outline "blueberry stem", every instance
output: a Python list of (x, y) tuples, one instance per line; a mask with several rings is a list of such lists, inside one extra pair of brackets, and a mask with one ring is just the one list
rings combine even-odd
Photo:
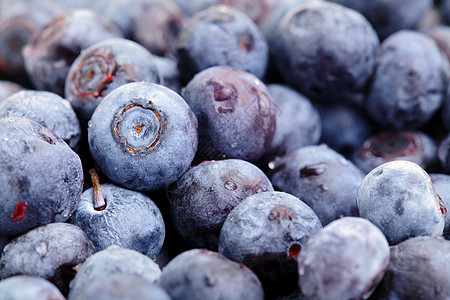
[(101, 190), (99, 177), (97, 171), (93, 168), (89, 170), (89, 174), (91, 175), (92, 185), (93, 183), (94, 204), (94, 209), (98, 211), (104, 210), (106, 207), (106, 202), (102, 194)]

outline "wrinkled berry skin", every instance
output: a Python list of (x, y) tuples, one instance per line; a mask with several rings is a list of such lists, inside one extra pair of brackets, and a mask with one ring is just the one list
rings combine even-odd
[(407, 1), (401, 0), (388, 0), (390, 1), (380, 0), (363, 1), (355, 0), (331, 0), (331, 1), (348, 7), (358, 11), (364, 15), (372, 25), (379, 35), (380, 39), (384, 39), (396, 32), (403, 29), (414, 29), (426, 13), (432, 6), (433, 0), (411, 0)]
[(22, 86), (14, 82), (6, 80), (0, 80), (0, 103), (4, 101), (6, 98), (19, 91), (24, 89)]
[(88, 139), (91, 155), (98, 166), (107, 177), (119, 185), (132, 190), (144, 191), (157, 190), (174, 182), (188, 169), (196, 153), (198, 140), (197, 133), (197, 122), (196, 117), (184, 100), (175, 92), (163, 86), (151, 83), (141, 82), (126, 84), (114, 90), (103, 99), (94, 112), (88, 126)]
[[(448, 174), (431, 173), (430, 176), (434, 187), (437, 193), (441, 198), (446, 208), (450, 208), (450, 175)], [(445, 217), (444, 236), (446, 239), (450, 240), (450, 212), (447, 211), (447, 213)]]
[(229, 260), (220, 254), (215, 252), (204, 249), (194, 249), (184, 252), (175, 257), (163, 270), (158, 284), (167, 291), (173, 300), (216, 299), (237, 299), (260, 300), (264, 299), (264, 293), (260, 282), (255, 274), (249, 269), (244, 266)]
[(269, 92), (263, 82), (253, 75), (244, 71), (224, 66), (218, 66), (209, 68), (197, 74), (182, 91), (182, 95), (197, 117), (199, 124), (199, 155), (206, 160), (226, 158), (237, 158), (252, 162), (260, 158), (265, 151), (270, 145), (275, 131), (276, 121), (276, 112)]
[(395, 245), (409, 238), (417, 236), (443, 236), (445, 206), (432, 185), (430, 177), (419, 165), (408, 161), (392, 161), (383, 164), (366, 175), (358, 190), (357, 197), (357, 202), (360, 216), (367, 219), (380, 228), (391, 245)]
[(52, 131), (69, 145), (72, 149), (76, 150), (79, 148), (79, 144), (81, 137), (81, 128), (76, 114), (69, 102), (58, 95), (50, 92), (41, 91), (23, 90), (12, 95), (0, 103), (0, 118), (15, 117), (26, 117), (35, 121)]
[(429, 136), (422, 132), (418, 131), (384, 131), (367, 139), (354, 153), (352, 160), (358, 167), (366, 173), (368, 173), (375, 168), (386, 162), (396, 160), (405, 160), (413, 162), (425, 169), (436, 160), (437, 146), (433, 140)]
[(100, 16), (91, 10), (79, 9), (75, 9), (66, 12), (51, 19), (39, 30), (33, 33), (33, 34), (23, 49), (23, 53), (25, 66), (27, 72), (36, 89), (41, 90), (47, 90), (62, 95), (64, 94), (64, 85), (67, 74), (71, 65), (81, 51), (97, 42), (111, 38), (121, 37), (120, 32), (114, 24)]
[(96, 251), (101, 251), (114, 244), (126, 248), (132, 249), (144, 254), (153, 259), (155, 259), (161, 248), (164, 241), (165, 233), (165, 228), (163, 219), (161, 213), (155, 203), (148, 197), (142, 193), (129, 190), (110, 184), (106, 183), (101, 185), (101, 191), (106, 202), (106, 208), (99, 210), (94, 210), (94, 198), (93, 187), (83, 192), (80, 202), (71, 219), (71, 223), (78, 226), (84, 231), (94, 244)]
[(127, 83), (143, 81), (162, 84), (162, 80), (158, 69), (151, 53), (143, 47), (135, 42), (129, 40), (118, 38), (114, 38), (96, 43), (83, 51), (72, 64), (66, 77), (65, 90), (65, 95), (81, 119), (87, 122), (91, 118), (94, 111), (100, 102), (107, 95), (114, 89)]
[(448, 258), (448, 253), (450, 253), (450, 241), (435, 237), (415, 237), (407, 240), (397, 245), (390, 248), (390, 262), (383, 279), (379, 286), (374, 293), (374, 299), (432, 299), (441, 300), (448, 299), (450, 294), (450, 262)]
[(69, 283), (75, 277), (76, 272), (73, 268), (95, 253), (94, 247), (92, 243), (80, 228), (74, 225), (65, 223), (52, 223), (34, 229), (16, 238), (5, 247), (0, 262), (0, 277), (3, 279), (16, 275), (30, 275), (44, 278), (54, 283), (65, 295), (69, 290)]
[(47, 280), (43, 278), (31, 276), (23, 275), (16, 275), (18, 276), (13, 276), (1, 281), (0, 284), (0, 299), (17, 300), (29, 299), (40, 300), (64, 300), (66, 299), (61, 293), (56, 286)]
[(122, 248), (118, 246), (111, 246), (106, 249), (96, 253), (87, 259), (80, 267), (71, 283), (71, 288), (68, 297), (69, 300), (74, 299), (83, 299), (79, 297), (87, 287), (93, 282), (101, 281), (106, 278), (118, 274), (128, 274), (137, 276), (151, 283), (155, 283), (160, 277), (161, 271), (158, 265), (150, 258), (134, 250)]
[(271, 145), (264, 156), (281, 156), (289, 152), (302, 147), (310, 145), (314, 145), (319, 142), (321, 135), (321, 120), (317, 110), (308, 99), (291, 88), (281, 84), (268, 84), (267, 87), (276, 108), (277, 118), (277, 123), (273, 139)]
[(55, 222), (65, 222), (75, 210), (81, 196), (83, 185), (83, 171), (81, 161), (77, 154), (62, 140), (48, 129), (29, 119), (21, 117), (0, 119), (0, 226), (2, 235), (11, 236), (16, 236), (38, 226)]
[(299, 285), (306, 298), (311, 300), (318, 299), (366, 299), (372, 292), (383, 276), (388, 266), (390, 254), (388, 242), (382, 232), (374, 225), (366, 219), (354, 217), (345, 217), (332, 222), (308, 239), (298, 258), (299, 266)]
[(212, 66), (228, 66), (249, 72), (260, 78), (264, 76), (268, 60), (268, 46), (266, 41), (259, 29), (247, 15), (240, 11), (231, 7), (220, 5), (203, 10), (192, 17), (184, 29), (180, 33), (177, 50), (179, 62), (179, 67), (182, 77), (185, 81), (189, 81), (195, 74)]
[(374, 76), (369, 89), (366, 101), (366, 109), (370, 116), (382, 126), (397, 129), (416, 129), (426, 123), (435, 113), (441, 105), (447, 86), (447, 78), (448, 62), (432, 39), (424, 34), (406, 30), (402, 30), (392, 35), (382, 43), (377, 59)]
[(275, 188), (291, 194), (299, 198), (311, 207), (324, 225), (343, 216), (358, 216), (356, 198), (357, 190), (364, 177), (364, 173), (351, 162), (335, 151), (324, 144), (304, 147), (291, 152), (271, 163), (272, 167), (270, 178)]
[(120, 274), (109, 275), (102, 278), (91, 283), (86, 284), (85, 288), (75, 297), (69, 298), (72, 300), (137, 300), (135, 299), (143, 300), (171, 300), (171, 299), (167, 292), (160, 287), (134, 274)]
[(355, 11), (327, 1), (312, 1), (298, 6), (286, 13), (281, 20), (276, 32), (276, 36), (271, 47), (275, 62), (285, 82), (294, 86), (303, 94), (312, 100), (320, 100), (324, 102), (329, 102), (345, 100), (347, 101), (360, 98), (367, 81), (373, 70), (377, 50), (379, 46), (379, 41), (376, 33), (369, 23), (362, 15)]
[(204, 247), (216, 251), (221, 227), (230, 211), (246, 197), (259, 192), (273, 191), (272, 184), (265, 174), (254, 165), (244, 160), (231, 159), (216, 161), (206, 161), (188, 170), (174, 185), (173, 189), (169, 191), (172, 219), (177, 229), (186, 241), (195, 247)]
[(314, 211), (298, 198), (284, 192), (264, 192), (252, 195), (246, 198), (231, 211), (224, 223), (219, 238), (219, 253), (234, 261), (245, 264), (257, 274), (265, 287), (285, 291), (289, 290), (297, 285), (298, 275), (296, 258), (310, 236), (323, 227)]

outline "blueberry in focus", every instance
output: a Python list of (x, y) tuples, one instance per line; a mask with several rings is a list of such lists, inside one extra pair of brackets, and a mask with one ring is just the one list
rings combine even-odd
[(81, 51), (99, 41), (117, 37), (121, 37), (121, 33), (114, 24), (91, 10), (83, 9), (74, 9), (58, 15), (51, 19), (39, 30), (33, 33), (27, 44), (23, 47), (23, 53), (26, 71), (37, 90), (47, 90), (63, 96), (64, 90), (65, 80), (70, 67)]
[(212, 66), (228, 66), (249, 72), (260, 78), (264, 76), (268, 60), (268, 46), (266, 41), (259, 29), (248, 16), (239, 10), (228, 6), (220, 5), (203, 10), (199, 12), (191, 18), (186, 26), (179, 35), (177, 52), (178, 56), (180, 73), (184, 81), (189, 81), (195, 74)]
[(447, 255), (450, 251), (450, 241), (435, 237), (414, 237), (390, 248), (390, 262), (383, 279), (379, 286), (374, 293), (374, 299), (432, 299), (441, 300), (448, 299), (450, 294), (450, 262)]
[(224, 158), (236, 158), (251, 161), (258, 160), (270, 145), (275, 131), (276, 121), (276, 112), (269, 92), (264, 83), (255, 76), (247, 72), (225, 66), (215, 66), (207, 69), (197, 74), (182, 90), (181, 94), (197, 117), (198, 121), (199, 143), (198, 156), (200, 160), (216, 160)]
[(274, 39), (270, 47), (276, 64), (285, 82), (297, 88), (303, 94), (312, 100), (320, 100), (324, 102), (357, 100), (361, 97), (366, 84), (373, 71), (377, 49), (379, 48), (379, 41), (375, 31), (367, 20), (359, 13), (343, 6), (325, 1), (313, 1), (297, 6), (284, 15), (280, 22)]
[(197, 131), (197, 120), (194, 114), (184, 100), (175, 92), (163, 86), (153, 83), (139, 82), (124, 85), (116, 89), (106, 96), (96, 108), (88, 125), (88, 139), (90, 152), (99, 169), (110, 179), (119, 185), (132, 190), (147, 191), (160, 189), (176, 181), (189, 167), (196, 153), (198, 140)]
[(187, 242), (196, 247), (204, 247), (216, 251), (220, 232), (222, 225), (230, 211), (246, 197), (259, 192), (273, 191), (272, 184), (265, 174), (254, 165), (244, 160), (231, 159), (216, 161), (205, 161), (189, 170), (177, 181), (169, 192), (172, 219), (178, 231)]
[(371, 137), (362, 143), (358, 149), (353, 153), (352, 160), (360, 169), (367, 173), (386, 162), (396, 160), (405, 160), (413, 162), (419, 165), (424, 169), (431, 165), (436, 160), (437, 146), (435, 142), (425, 133), (418, 131), (410, 131), (405, 130), (401, 131), (385, 131)]
[(3, 279), (16, 275), (30, 275), (44, 278), (55, 284), (63, 294), (67, 294), (69, 290), (69, 284), (76, 274), (74, 267), (96, 252), (92, 243), (80, 228), (74, 225), (65, 223), (52, 223), (33, 229), (10, 242), (4, 249), (0, 261), (0, 277)]
[(173, 300), (208, 299), (212, 300), (217, 299), (233, 299), (260, 300), (264, 299), (264, 293), (260, 282), (255, 274), (249, 269), (244, 266), (229, 260), (219, 253), (203, 249), (194, 249), (184, 252), (175, 257), (167, 266), (163, 268), (159, 282), (159, 285), (167, 291)]
[(284, 192), (262, 192), (247, 197), (232, 210), (226, 219), (221, 230), (219, 240), (219, 253), (232, 260), (246, 265), (257, 274), (265, 288), (284, 292), (294, 289), (297, 285), (298, 274), (297, 269), (297, 257), (308, 238), (322, 227), (318, 217), (311, 208), (298, 198)]
[(308, 299), (367, 299), (382, 278), (388, 266), (390, 256), (389, 245), (383, 233), (374, 225), (366, 219), (354, 217), (345, 217), (330, 223), (308, 239), (298, 258), (299, 264), (299, 283), (301, 290)]
[(65, 142), (51, 131), (32, 120), (22, 117), (0, 118), (0, 222), (1, 234), (12, 237), (23, 233), (37, 226), (55, 222), (65, 222), (74, 211), (80, 199), (83, 187), (83, 171), (80, 158)]
[(374, 169), (364, 177), (357, 194), (357, 203), (360, 216), (367, 219), (380, 228), (391, 245), (397, 244), (409, 238), (417, 236), (442, 236), (444, 227), (444, 217), (446, 213), (446, 208), (433, 186), (430, 177), (424, 169), (412, 162), (399, 160), (385, 163)]
[(84, 122), (89, 121), (95, 109), (102, 99), (113, 90), (118, 87), (131, 82), (136, 82), (143, 81), (162, 84), (162, 80), (158, 69), (151, 53), (143, 47), (137, 43), (129, 40), (119, 38), (115, 38), (96, 43), (83, 51), (75, 60), (71, 66), (67, 75), (65, 85), (65, 95), (77, 113)]
[(74, 279), (72, 280), (68, 297), (69, 300), (76, 299), (82, 299), (80, 297), (90, 284), (97, 282), (102, 282), (103, 279), (119, 274), (126, 275), (134, 275), (150, 283), (155, 283), (160, 277), (161, 271), (158, 265), (151, 259), (147, 256), (136, 251), (129, 249), (122, 248), (118, 246), (111, 246), (106, 249), (98, 252), (89, 257), (81, 266), (78, 270)]
[(358, 216), (356, 197), (357, 190), (364, 177), (364, 173), (350, 161), (332, 149), (322, 143), (321, 145), (306, 146), (286, 154), (285, 156), (281, 157), (270, 163), (271, 170), (269, 176), (275, 188), (291, 194), (297, 197), (306, 203), (317, 214), (323, 226), (343, 216)]
[(31, 299), (38, 300), (46, 300), (50, 299), (55, 300), (64, 300), (66, 299), (56, 286), (47, 280), (43, 278), (31, 276), (23, 275), (16, 275), (3, 280), (0, 283), (0, 299), (15, 300)]
[[(434, 187), (437, 193), (441, 198), (445, 207), (450, 208), (450, 174), (430, 173), (430, 177)], [(447, 211), (447, 213), (445, 217), (444, 236), (446, 239), (450, 240), (450, 212)]]
[(0, 103), (0, 118), (15, 117), (26, 117), (35, 121), (52, 131), (59, 137), (67, 143), (71, 148), (75, 150), (79, 149), (81, 136), (81, 130), (79, 121), (75, 112), (69, 102), (58, 95), (51, 92), (41, 91), (26, 90), (15, 93)]
[(433, 39), (422, 33), (406, 30), (402, 30), (392, 35), (383, 42), (377, 57), (374, 77), (370, 85), (366, 101), (366, 109), (371, 117), (382, 126), (397, 129), (416, 129), (426, 123), (434, 115), (441, 105), (447, 86), (447, 79), (448, 63), (446, 58), (440, 51)]
[[(107, 183), (100, 185), (99, 179), (95, 172), (91, 170), (91, 174), (93, 183), (93, 187), (84, 191), (76, 210), (70, 220), (71, 223), (80, 227), (94, 244), (96, 251), (101, 251), (114, 244), (124, 248), (132, 249), (144, 254), (155, 260), (163, 244), (165, 235), (165, 226), (161, 213), (156, 205), (149, 197), (142, 193), (126, 189)], [(96, 206), (99, 200), (103, 202), (100, 206)]]

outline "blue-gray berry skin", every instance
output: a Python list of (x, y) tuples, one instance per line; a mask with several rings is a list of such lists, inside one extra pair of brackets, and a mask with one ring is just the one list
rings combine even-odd
[(4, 80), (0, 80), (0, 103), (1, 103), (7, 98), (13, 94), (19, 91), (24, 89), (24, 87), (12, 81)]
[(38, 226), (54, 222), (65, 222), (74, 211), (80, 199), (83, 187), (83, 171), (80, 158), (65, 142), (48, 129), (34, 121), (23, 117), (0, 118), (0, 226), (2, 235), (11, 236), (16, 236)]
[(403, 0), (389, 0), (391, 1), (379, 0), (364, 1), (354, 0), (330, 0), (333, 2), (341, 4), (358, 11), (364, 15), (372, 25), (379, 35), (380, 39), (384, 39), (396, 32), (403, 29), (414, 29), (418, 24), (426, 13), (432, 6), (433, 0), (411, 0), (407, 1)]
[(26, 299), (41, 300), (64, 300), (66, 299), (56, 286), (47, 280), (43, 278), (31, 276), (23, 275), (16, 275), (18, 276), (13, 276), (1, 281), (0, 284), (0, 299), (11, 300), (22, 300)]
[(444, 206), (445, 206), (445, 210), (446, 214), (445, 216), (444, 237), (450, 241), (450, 212), (448, 211), (450, 208), (450, 175), (448, 174), (431, 173), (430, 176), (434, 187), (437, 193), (441, 198)]
[(84, 231), (94, 244), (96, 251), (101, 251), (114, 244), (126, 248), (132, 249), (144, 254), (155, 260), (163, 244), (165, 236), (165, 226), (161, 213), (156, 205), (149, 197), (142, 193), (122, 188), (109, 183), (105, 183), (100, 186), (102, 194), (106, 202), (106, 207), (101, 210), (94, 210), (94, 190), (91, 188), (83, 192), (78, 206), (70, 220), (71, 223), (78, 226)]
[(159, 286), (133, 274), (127, 274), (117, 273), (119, 274), (108, 275), (102, 278), (86, 284), (83, 290), (74, 297), (69, 298), (72, 300), (137, 300), (135, 299), (144, 300), (171, 300), (169, 294)]
[(155, 262), (147, 256), (136, 251), (129, 249), (122, 248), (118, 246), (111, 246), (106, 249), (96, 253), (87, 259), (78, 270), (75, 277), (71, 283), (68, 299), (80, 299), (79, 297), (91, 282), (101, 281), (105, 278), (117, 274), (128, 274), (135, 275), (151, 283), (155, 283), (160, 278), (161, 270)]
[(392, 35), (382, 43), (376, 62), (375, 73), (368, 92), (366, 102), (366, 109), (370, 116), (382, 126), (397, 129), (416, 129), (426, 123), (440, 107), (447, 87), (447, 79), (448, 63), (446, 57), (441, 53), (434, 40), (422, 33), (406, 30), (402, 30)]
[(312, 104), (309, 99), (305, 97), (293, 89), (285, 85), (279, 84), (268, 84), (267, 88), (275, 105), (277, 117), (277, 122), (275, 132), (270, 146), (265, 155), (266, 156), (281, 156), (291, 151), (305, 146), (317, 144), (320, 141), (322, 124), (318, 111)]
[(421, 31), (433, 39), (437, 44), (440, 49), (444, 52), (448, 59), (450, 59), (450, 26), (444, 25), (442, 25), (438, 24), (440, 25), (436, 25), (429, 27), (428, 27), (422, 30)]
[(215, 252), (204, 249), (193, 249), (184, 252), (175, 257), (167, 266), (163, 268), (159, 282), (159, 285), (167, 291), (173, 300), (216, 299), (225, 299), (260, 300), (264, 299), (264, 294), (262, 286), (257, 276), (249, 269), (244, 266), (234, 262)]
[(15, 93), (0, 103), (0, 118), (15, 117), (26, 117), (35, 121), (54, 132), (59, 137), (67, 143), (71, 148), (76, 150), (79, 148), (79, 144), (81, 137), (81, 131), (79, 122), (76, 114), (69, 102), (58, 95), (50, 92), (40, 91), (25, 90)]
[(94, 112), (88, 126), (88, 139), (91, 155), (98, 166), (107, 177), (119, 185), (129, 189), (143, 191), (156, 190), (164, 187), (176, 181), (189, 167), (196, 153), (198, 141), (197, 130), (197, 120), (194, 114), (184, 100), (175, 92), (161, 85), (143, 82), (125, 84), (114, 90), (103, 99)]
[(271, 47), (275, 62), (285, 82), (294, 86), (303, 94), (312, 100), (316, 99), (326, 102), (357, 100), (361, 96), (369, 77), (372, 73), (375, 62), (376, 52), (379, 47), (379, 41), (375, 31), (367, 20), (358, 12), (327, 1), (313, 1), (297, 6), (284, 15), (277, 29), (275, 38)]
[(15, 239), (6, 246), (3, 251), (0, 262), (0, 277), (3, 279), (16, 275), (31, 275), (45, 278), (53, 283), (66, 295), (69, 290), (69, 284), (76, 274), (75, 266), (83, 262), (96, 252), (92, 243), (80, 228), (74, 225), (66, 223), (52, 223), (31, 230)]
[(444, 209), (442, 201), (434, 189), (429, 175), (417, 164), (407, 161), (394, 161), (385, 163), (374, 169), (364, 177), (357, 194), (357, 202), (360, 216), (369, 220), (381, 229), (392, 246), (409, 238), (417, 236), (442, 236), (444, 227)]
[(37, 90), (47, 90), (63, 96), (64, 90), (65, 80), (70, 67), (73, 62), (82, 50), (100, 41), (112, 38), (121, 37), (121, 33), (113, 23), (91, 10), (87, 9), (74, 9), (58, 15), (51, 19), (43, 26), (33, 34), (23, 49), (24, 62), (27, 73)]
[(177, 181), (169, 192), (172, 219), (177, 229), (183, 237), (187, 241), (195, 247), (204, 247), (216, 251), (221, 227), (230, 211), (246, 197), (259, 192), (273, 191), (272, 184), (265, 174), (256, 166), (244, 160), (232, 159), (215, 161), (206, 161), (190, 169)]
[(345, 217), (328, 224), (321, 230), (309, 238), (299, 255), (299, 285), (306, 298), (311, 300), (318, 299), (324, 300), (343, 299), (364, 299), (368, 298), (382, 278), (388, 266), (390, 255), (389, 245), (383, 233), (374, 225), (366, 219), (354, 217)]
[(179, 68), (182, 76), (185, 81), (189, 81), (195, 74), (212, 66), (228, 66), (249, 72), (260, 78), (264, 76), (268, 60), (268, 46), (266, 41), (259, 29), (248, 16), (239, 10), (228, 6), (219, 5), (211, 7), (200, 12), (193, 16), (179, 36), (178, 49)]
[(177, 60), (167, 57), (153, 55), (153, 59), (161, 75), (162, 79), (163, 85), (173, 90), (178, 93), (182, 92), (181, 91), (181, 87), (180, 76), (179, 71), (177, 67)]
[(247, 72), (226, 66), (215, 66), (207, 69), (197, 74), (182, 91), (182, 95), (197, 117), (199, 124), (199, 151), (198, 156), (204, 160), (227, 158), (237, 158), (253, 162), (260, 158), (265, 151), (270, 145), (276, 128), (276, 111), (269, 92), (264, 83), (255, 76)]
[(299, 198), (311, 207), (324, 225), (343, 216), (358, 216), (356, 200), (356, 195), (358, 188), (364, 177), (364, 173), (351, 162), (335, 151), (324, 144), (302, 147), (277, 159), (271, 163), (271, 171), (270, 178), (274, 187), (283, 191), (291, 194)]
[(115, 38), (97, 42), (86, 49), (75, 59), (68, 72), (65, 83), (65, 96), (70, 102), (81, 119), (86, 122), (90, 119), (95, 109), (104, 97), (116, 88), (128, 83), (143, 81), (162, 84), (162, 78), (151, 53), (142, 46), (133, 41), (121, 38)]
[(440, 14), (442, 18), (442, 21), (446, 24), (450, 24), (450, 1), (448, 0), (442, 0), (439, 7)]
[(298, 198), (283, 192), (262, 192), (247, 197), (231, 211), (224, 223), (219, 238), (219, 253), (234, 261), (245, 264), (256, 273), (266, 288), (287, 292), (297, 285), (298, 276), (296, 258), (310, 236), (323, 227), (314, 211)]
[(377, 127), (374, 123), (360, 106), (354, 104), (341, 102), (343, 103), (324, 104), (318, 106), (320, 117), (322, 130), (321, 131), (321, 142), (326, 144), (331, 148), (348, 158), (350, 158), (356, 149), (360, 147), (366, 139), (367, 139), (377, 131)]
[(441, 238), (433, 237), (415, 237), (407, 240), (395, 246), (392, 246), (390, 250), (390, 262), (383, 279), (373, 295), (373, 299), (429, 299), (442, 300), (449, 299), (450, 295), (450, 261), (447, 256), (450, 252), (450, 241)]
[(404, 160), (411, 161), (419, 165), (425, 169), (437, 161), (436, 157), (437, 153), (437, 144), (426, 134), (419, 131), (412, 131), (404, 130), (402, 131), (383, 131), (369, 138), (356, 149), (352, 156), (352, 161), (362, 170), (366, 173), (386, 162), (396, 160)]

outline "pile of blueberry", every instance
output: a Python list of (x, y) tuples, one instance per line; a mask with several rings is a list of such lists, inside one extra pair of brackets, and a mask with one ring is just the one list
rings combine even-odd
[(0, 0), (0, 299), (174, 299), (333, 299), (450, 299), (450, 169), (450, 0), (80, 0)]

